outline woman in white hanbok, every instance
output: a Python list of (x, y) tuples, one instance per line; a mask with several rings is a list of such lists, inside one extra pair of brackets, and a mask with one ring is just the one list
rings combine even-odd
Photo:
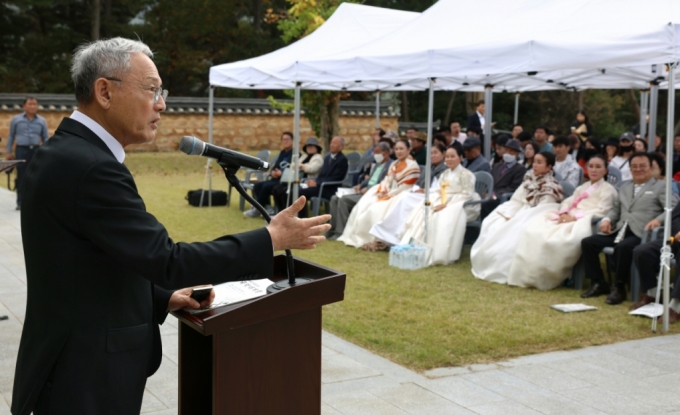
[(420, 174), (420, 169), (418, 165), (409, 154), (410, 148), (410, 141), (402, 139), (395, 144), (394, 149), (397, 160), (391, 164), (387, 175), (380, 184), (368, 190), (352, 210), (343, 234), (337, 240), (358, 248), (375, 241), (375, 237), (368, 233), (372, 226), (382, 220), (416, 182)]
[[(424, 171), (421, 171), (420, 177), (417, 183), (412, 188), (401, 197), (399, 201), (384, 219), (372, 226), (369, 233), (379, 240), (389, 245), (398, 245), (404, 232), (404, 228), (406, 220), (415, 208), (423, 205), (425, 199), (424, 190)], [(430, 193), (435, 192), (439, 190), (438, 178), (447, 168), (444, 162), (446, 147), (440, 144), (436, 143), (431, 147), (431, 163), (432, 164)]]
[(510, 266), (520, 239), (528, 224), (537, 217), (559, 208), (559, 204), (563, 198), (562, 187), (554, 177), (552, 170), (555, 162), (555, 154), (548, 152), (542, 152), (535, 155), (531, 171), (527, 172), (521, 185), (514, 193), (510, 201), (500, 205), (483, 221), (479, 236), (471, 249), (472, 274), (477, 278), (484, 280), (503, 284), (507, 283)]
[(605, 180), (608, 165), (603, 155), (595, 155), (588, 160), (588, 169), (589, 181), (578, 187), (572, 196), (563, 201), (559, 209), (537, 218), (528, 225), (521, 237), (511, 264), (507, 284), (524, 287), (532, 287), (542, 290), (549, 290), (557, 287), (570, 276), (572, 269), (581, 255), (581, 239), (592, 235), (592, 219), (604, 217), (611, 208), (618, 195), (616, 189)]
[[(445, 162), (448, 168), (440, 177), (438, 190), (430, 194), (431, 209), (427, 227), (427, 245), (432, 249), (428, 265), (452, 263), (459, 259), (467, 222), (476, 219), (479, 215), (479, 204), (470, 207), (466, 209), (463, 203), (480, 197), (475, 194), (475, 175), (461, 165), (461, 159), (456, 148), (450, 146), (446, 151)], [(425, 228), (424, 223), (425, 205), (414, 210), (406, 221), (405, 228), (401, 243), (408, 243), (412, 238), (421, 242), (425, 242)]]

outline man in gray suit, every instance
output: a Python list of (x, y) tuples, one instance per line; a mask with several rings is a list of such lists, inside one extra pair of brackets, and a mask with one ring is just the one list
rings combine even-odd
[(385, 142), (378, 142), (373, 149), (375, 163), (370, 170), (369, 177), (354, 187), (356, 194), (346, 195), (341, 198), (334, 194), (330, 199), (331, 229), (326, 233), (326, 237), (331, 240), (337, 239), (343, 232), (351, 211), (368, 189), (380, 183), (384, 178), (389, 170), (391, 164), (390, 153), (391, 149), (389, 144)]
[[(631, 156), (629, 162), (633, 177), (632, 181), (624, 184), (619, 191), (619, 197), (606, 217), (602, 219), (599, 229), (600, 233), (583, 239), (581, 245), (586, 274), (591, 280), (591, 289), (582, 294), (582, 298), (594, 297), (609, 293), (605, 303), (612, 305), (621, 304), (626, 298), (625, 283), (629, 280), (634, 248), (640, 244), (643, 233), (663, 225), (665, 200), (665, 183), (652, 178), (651, 166), (652, 162), (651, 157), (646, 153), (636, 153)], [(613, 258), (615, 266), (616, 278), (615, 284), (610, 288), (606, 282), (600, 264), (599, 253), (606, 247), (615, 247)], [(672, 201), (673, 207), (678, 202), (674, 195)]]

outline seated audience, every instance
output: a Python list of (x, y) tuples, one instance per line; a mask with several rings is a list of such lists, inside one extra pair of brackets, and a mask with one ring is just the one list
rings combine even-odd
[(526, 170), (530, 170), (532, 168), (533, 160), (536, 154), (540, 153), (539, 147), (535, 142), (531, 141), (526, 144), (524, 148), (524, 161), (522, 164)]
[(411, 155), (418, 165), (426, 165), (427, 151), (426, 145), (427, 141), (427, 136), (425, 133), (419, 132), (415, 134), (414, 138), (410, 139), (411, 145)]
[[(630, 166), (633, 172), (633, 179), (620, 187), (618, 197), (613, 206), (599, 226), (599, 234), (584, 238), (581, 243), (586, 276), (591, 280), (591, 288), (580, 296), (586, 298), (609, 294), (606, 300), (607, 304), (613, 305), (622, 303), (626, 298), (625, 284), (630, 280), (630, 271), (633, 250), (640, 242), (644, 231), (650, 231), (664, 223), (665, 190), (664, 183), (652, 178), (651, 159), (647, 153), (634, 153), (630, 159)], [(615, 284), (611, 288), (604, 279), (599, 256), (604, 247), (615, 247), (613, 258), (616, 276)], [(678, 199), (673, 197), (673, 207)]]
[[(564, 200), (561, 204), (559, 210), (538, 217), (526, 227), (517, 247), (508, 276), (508, 284), (518, 286), (549, 290), (557, 287), (571, 275), (571, 271), (581, 255), (581, 240), (592, 235), (592, 218), (601, 218), (609, 212), (618, 196), (616, 189), (605, 180), (607, 169), (606, 161), (602, 155), (596, 155), (589, 160), (588, 167), (590, 180), (577, 188), (572, 196)], [(556, 153), (559, 146), (555, 146)]]
[(519, 135), (517, 139), (519, 141), (523, 151), (528, 144), (529, 143), (533, 142), (535, 143), (530, 133), (526, 131), (522, 131)]
[(634, 142), (634, 152), (647, 152), (647, 144), (644, 140), (640, 138), (636, 138)]
[[(648, 153), (652, 159), (652, 177), (656, 179), (665, 183), (666, 178), (665, 177), (666, 166), (665, 165), (664, 155), (659, 153)], [(673, 192), (677, 197), (679, 193), (677, 183), (671, 177), (671, 188)]]
[(574, 188), (578, 187), (580, 183), (581, 167), (577, 164), (569, 153), (570, 150), (569, 141), (565, 136), (559, 136), (552, 142), (556, 160), (554, 170), (562, 181), (570, 183)]
[(386, 132), (380, 128), (376, 128), (372, 136), (372, 143), (368, 149), (364, 153), (360, 161), (360, 165), (361, 167), (358, 173), (354, 175), (352, 180), (352, 184), (355, 185), (365, 180), (370, 170), (373, 163), (373, 150), (375, 145), (385, 136)]
[[(420, 171), (420, 177), (414, 186), (400, 200), (382, 220), (371, 227), (369, 233), (381, 241), (389, 245), (399, 245), (403, 232), (406, 219), (413, 210), (418, 206), (423, 205), (425, 198), (424, 192), (425, 184), (425, 170)], [(439, 145), (434, 145), (431, 149), (431, 178), (430, 195), (439, 189), (438, 181), (440, 176), (447, 168), (444, 159), (446, 151), (446, 147)]]
[(502, 151), (504, 151), (503, 162), (494, 166), (491, 173), (494, 181), (494, 186), (493, 193), (490, 200), (482, 203), (481, 210), (482, 219), (484, 218), (500, 204), (500, 199), (504, 194), (515, 192), (522, 183), (525, 177), (526, 169), (518, 162), (517, 157), (520, 152), (521, 148), (519, 144), (516, 140), (508, 140)]
[(511, 137), (514, 139), (519, 140), (520, 138), (521, 133), (523, 132), (523, 128), (521, 124), (514, 124), (511, 133)]
[(550, 152), (554, 152), (552, 144), (549, 141), (549, 137), (551, 136), (550, 131), (547, 127), (543, 126), (539, 126), (535, 128), (534, 136), (534, 140), (539, 146), (541, 153), (546, 151)]
[(516, 252), (516, 248), (524, 231), (534, 219), (559, 208), (559, 204), (563, 198), (563, 193), (559, 182), (555, 179), (552, 171), (555, 161), (555, 155), (549, 152), (541, 152), (535, 156), (532, 170), (527, 172), (521, 185), (514, 193), (511, 200), (499, 206), (483, 221), (479, 236), (471, 249), (472, 272), (475, 277), (484, 280), (503, 284), (507, 283), (509, 270)]
[(467, 135), (461, 131), (461, 127), (459, 123), (455, 121), (450, 124), (450, 142), (447, 143), (447, 146), (449, 146), (455, 141), (459, 142), (462, 146), (467, 138)]
[[(659, 284), (657, 279), (659, 275), (661, 250), (664, 240), (660, 238), (654, 241), (645, 243), (638, 246), (633, 250), (633, 259), (639, 274), (641, 295), (639, 300), (628, 308), (634, 310), (647, 304), (655, 302), (656, 292)], [(680, 267), (675, 266), (675, 277), (671, 276), (671, 284), (675, 280), (671, 295), (671, 301), (669, 305), (669, 323), (676, 323), (680, 318)], [(671, 234), (676, 241), (680, 240), (680, 203), (672, 211)], [(678, 258), (680, 254), (680, 244), (676, 242), (671, 245), (671, 250), (675, 258)], [(658, 321), (661, 322), (661, 316)]]
[(579, 155), (583, 153), (583, 148), (582, 143), (579, 137), (575, 134), (571, 134), (567, 136), (570, 148), (569, 153), (574, 161), (578, 161)]
[(360, 248), (376, 239), (368, 232), (374, 224), (382, 220), (417, 181), (420, 173), (419, 165), (409, 156), (410, 144), (409, 140), (401, 139), (395, 144), (394, 151), (398, 159), (391, 164), (387, 175), (379, 185), (369, 189), (352, 210), (342, 235), (338, 240), (343, 242), (347, 245)]
[(482, 131), (480, 128), (476, 127), (467, 128), (466, 133), (468, 138), (473, 137), (480, 138), (480, 140), (482, 135)]
[[(344, 137), (336, 136), (330, 141), (330, 151), (324, 158), (323, 166), (317, 178), (308, 180), (304, 183), (306, 186), (299, 189), (299, 196), (305, 196), (308, 202), (313, 197), (319, 196), (325, 199), (330, 199), (336, 193), (337, 189), (340, 185), (334, 185), (324, 186), (323, 194), (319, 194), (321, 185), (325, 182), (339, 182), (345, 179), (348, 168), (348, 161), (346, 157), (342, 152), (345, 145)], [(299, 217), (304, 218), (308, 216), (308, 210), (306, 205), (298, 214)]]
[(481, 153), (481, 142), (479, 138), (475, 137), (468, 137), (463, 145), (463, 151), (465, 155), (465, 161), (463, 164), (465, 168), (472, 172), (483, 171), (491, 173), (491, 167), (489, 162)]
[(621, 171), (622, 181), (627, 181), (632, 179), (632, 175), (630, 167), (630, 158), (634, 151), (633, 140), (634, 142), (634, 135), (630, 132), (624, 132), (619, 139), (619, 149), (616, 157), (611, 160), (610, 165), (617, 168)]
[(336, 195), (333, 195), (330, 200), (330, 209), (331, 219), (330, 221), (331, 229), (327, 232), (326, 237), (331, 240), (336, 240), (343, 232), (351, 211), (365, 193), (370, 189), (381, 182), (388, 173), (389, 167), (392, 162), (390, 158), (391, 146), (386, 142), (381, 141), (377, 143), (373, 151), (374, 157), (374, 161), (370, 170), (367, 178), (359, 184), (354, 186), (355, 194), (345, 195), (340, 198)]
[[(322, 150), (317, 138), (311, 137), (307, 139), (303, 149), (305, 156), (300, 159), (300, 178), (313, 179), (317, 177), (323, 166), (324, 162), (323, 158), (321, 154)], [(271, 191), (278, 211), (283, 210), (292, 202), (290, 192), (291, 183), (280, 183)], [(291, 165), (292, 169), (295, 167)]]
[(444, 148), (448, 147), (448, 141), (445, 135), (438, 133), (433, 136), (433, 144), (435, 145), (439, 144), (444, 146)]
[[(430, 194), (430, 207), (427, 228), (427, 244), (433, 249), (428, 260), (428, 265), (452, 263), (459, 259), (467, 222), (474, 220), (479, 216), (479, 205), (464, 207), (465, 202), (480, 198), (475, 193), (475, 176), (461, 165), (461, 156), (455, 148), (451, 147), (446, 150), (445, 162), (447, 169), (443, 172), (438, 181), (438, 188)], [(402, 244), (408, 243), (412, 238), (425, 243), (425, 230), (424, 221), (425, 207), (422, 203), (408, 216), (401, 240)]]
[(619, 141), (616, 137), (611, 137), (604, 143), (604, 154), (606, 158), (609, 164), (616, 157), (619, 152)]
[[(281, 144), (282, 150), (277, 157), (270, 172), (271, 179), (261, 182), (255, 183), (253, 189), (253, 195), (257, 202), (261, 204), (270, 215), (275, 213), (275, 209), (271, 206), (270, 199), (274, 188), (279, 185), (281, 176), (285, 167), (291, 163), (293, 150), (293, 134), (289, 132), (284, 132), (281, 137)], [(243, 213), (245, 216), (251, 218), (261, 217), (261, 213), (252, 207)]]
[(492, 157), (491, 164), (492, 167), (503, 162), (503, 155), (505, 151), (504, 145), (512, 138), (505, 134), (498, 134), (493, 136), (491, 142), (492, 150), (491, 159)]

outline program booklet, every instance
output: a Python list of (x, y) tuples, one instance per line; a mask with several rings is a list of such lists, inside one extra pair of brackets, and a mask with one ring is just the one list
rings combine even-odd
[(353, 188), (339, 187), (336, 192), (336, 196), (339, 198), (342, 198), (343, 196), (355, 194), (358, 192)]
[(650, 318), (657, 318), (663, 314), (663, 305), (661, 304), (650, 303), (635, 310), (629, 312), (630, 315), (637, 315), (644, 316)]
[(266, 295), (266, 288), (273, 283), (268, 279), (259, 279), (261, 280), (239, 281), (229, 282), (213, 286), (215, 297), (213, 302), (208, 308), (200, 309), (193, 309), (185, 308), (183, 309), (191, 314), (198, 314), (206, 311), (241, 302)]
[(584, 311), (597, 310), (597, 307), (584, 304), (580, 303), (576, 303), (572, 304), (561, 304), (551, 305), (550, 307), (554, 309), (565, 313), (578, 312)]

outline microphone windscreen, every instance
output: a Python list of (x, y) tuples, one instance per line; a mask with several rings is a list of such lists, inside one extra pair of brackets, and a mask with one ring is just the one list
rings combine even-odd
[(204, 147), (204, 143), (196, 138), (192, 136), (184, 136), (180, 141), (179, 146), (179, 150), (189, 155), (201, 155)]

